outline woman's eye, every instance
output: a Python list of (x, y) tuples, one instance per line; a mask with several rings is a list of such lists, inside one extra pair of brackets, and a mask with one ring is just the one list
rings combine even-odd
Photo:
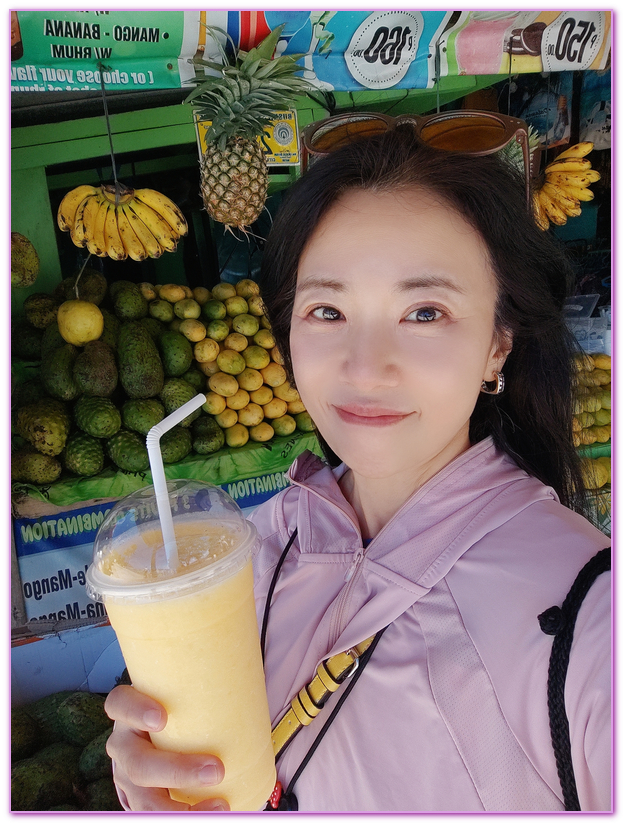
[(331, 321), (337, 320), (341, 318), (341, 315), (339, 311), (333, 308), (325, 306), (320, 306), (313, 310), (311, 314), (314, 318), (322, 320)]
[(414, 311), (409, 314), (407, 319), (413, 319), (419, 322), (428, 322), (438, 320), (444, 315), (440, 310), (433, 307), (424, 307)]

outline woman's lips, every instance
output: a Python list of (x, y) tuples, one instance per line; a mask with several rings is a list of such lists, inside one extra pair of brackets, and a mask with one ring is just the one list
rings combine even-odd
[(349, 406), (340, 407), (334, 406), (338, 415), (344, 422), (359, 425), (377, 427), (392, 425), (400, 422), (410, 415), (410, 413), (404, 413), (391, 409), (376, 407)]

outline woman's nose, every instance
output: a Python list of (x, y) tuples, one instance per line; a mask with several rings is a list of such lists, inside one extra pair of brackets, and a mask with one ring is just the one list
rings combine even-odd
[(400, 376), (400, 364), (398, 348), (393, 336), (373, 325), (367, 324), (361, 327), (352, 329), (344, 342), (344, 349), (342, 353), (342, 368), (345, 380), (362, 391), (371, 391), (377, 388), (385, 388), (398, 385)]

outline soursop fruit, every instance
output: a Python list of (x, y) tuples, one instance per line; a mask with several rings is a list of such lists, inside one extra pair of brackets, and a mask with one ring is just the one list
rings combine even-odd
[(106, 441), (106, 449), (109, 457), (118, 468), (130, 472), (143, 472), (149, 468), (149, 459), (144, 437), (135, 432), (122, 429)]
[(154, 341), (156, 342), (162, 333), (166, 330), (166, 326), (154, 317), (147, 316), (140, 319), (140, 323), (145, 327)]
[(83, 432), (76, 432), (69, 437), (62, 455), (63, 464), (68, 470), (79, 476), (93, 476), (101, 472), (104, 466), (105, 457), (103, 447), (99, 439)]
[(100, 307), (104, 321), (104, 329), (98, 340), (107, 343), (115, 352), (116, 350), (118, 333), (121, 324), (119, 319), (114, 314), (104, 307)]
[(41, 346), (44, 330), (33, 326), (25, 320), (19, 320), (12, 322), (11, 331), (11, 356), (16, 359), (20, 359), (28, 361), (39, 361), (41, 358)]
[(157, 396), (164, 386), (164, 373), (162, 363), (157, 347), (147, 329), (138, 320), (121, 323), (117, 343), (117, 353), (119, 377), (122, 386), (129, 398), (142, 399)]
[(73, 796), (72, 770), (68, 770), (63, 762), (41, 761), (35, 756), (18, 761), (11, 767), (11, 811), (46, 811), (52, 806), (69, 801)]
[(61, 738), (61, 733), (57, 715), (58, 706), (73, 693), (70, 689), (58, 692), (52, 693), (24, 706), (24, 710), (37, 722), (40, 731), (41, 743), (44, 746), (54, 742), (58, 742)]
[[(165, 410), (167, 416), (197, 395), (197, 391), (188, 382), (181, 378), (170, 378), (165, 380), (163, 388), (159, 395)], [(201, 407), (182, 420), (180, 426), (188, 427), (201, 413)]]
[(225, 433), (213, 417), (203, 414), (193, 422), (191, 427), (192, 437), (192, 446), (194, 451), (199, 454), (211, 454), (217, 451), (225, 445)]
[[(105, 276), (98, 271), (87, 266), (82, 272), (79, 279), (77, 274), (61, 281), (54, 291), (54, 295), (58, 298), (60, 302), (64, 302), (68, 300), (79, 299), (94, 303), (99, 306), (102, 302), (107, 293), (108, 285)], [(76, 281), (78, 281), (78, 290), (76, 295)]]
[(184, 380), (194, 387), (197, 393), (205, 391), (207, 383), (207, 377), (198, 369), (194, 367), (190, 367), (184, 374), (180, 375)]
[(190, 341), (180, 332), (170, 329), (163, 332), (158, 339), (158, 345), (160, 352), (164, 370), (165, 376), (172, 377), (180, 377), (188, 370), (193, 360), (193, 350)]
[(47, 745), (43, 748), (38, 750), (32, 758), (41, 763), (58, 763), (62, 764), (67, 772), (69, 772), (73, 783), (78, 782), (80, 778), (79, 765), (79, 760), (82, 749), (81, 745), (68, 742), (64, 740), (60, 740)]
[(160, 448), (163, 462), (166, 464), (176, 463), (180, 461), (189, 454), (192, 448), (192, 437), (189, 429), (179, 425), (173, 427), (162, 435), (160, 439)]
[(70, 401), (78, 397), (81, 391), (74, 378), (74, 367), (79, 351), (77, 347), (66, 342), (62, 347), (56, 348), (42, 359), (40, 375), (43, 386), (49, 395), (63, 401)]
[(126, 286), (122, 288), (116, 289), (113, 298), (113, 310), (116, 316), (122, 321), (138, 320), (148, 315), (148, 302), (137, 287), (133, 284), (130, 286)]
[(31, 241), (23, 234), (16, 232), (11, 232), (11, 286), (18, 288), (26, 288), (32, 286), (36, 281), (39, 273), (40, 263), (39, 257), (35, 248)]
[(75, 402), (73, 411), (76, 425), (84, 432), (97, 438), (108, 438), (118, 432), (122, 424), (120, 412), (109, 398), (99, 397), (91, 397), (83, 395)]
[(134, 282), (127, 280), (115, 280), (109, 285), (108, 294), (113, 301), (119, 291), (126, 288), (139, 288)]
[(14, 762), (28, 757), (34, 753), (38, 747), (40, 735), (39, 727), (37, 721), (22, 707), (12, 707), (11, 712), (11, 761)]
[(88, 784), (85, 790), (87, 799), (85, 805), (85, 811), (123, 811), (112, 778), (101, 778)]
[(58, 479), (62, 471), (62, 463), (54, 456), (25, 448), (14, 452), (11, 456), (11, 480), (19, 482), (40, 485), (49, 485)]
[(165, 415), (165, 410), (163, 405), (157, 398), (147, 398), (145, 399), (132, 399), (125, 402), (121, 409), (123, 424), (126, 428), (139, 432), (140, 434), (147, 435), (151, 428), (161, 421)]
[(59, 329), (58, 322), (55, 320), (54, 322), (49, 324), (43, 331), (41, 342), (41, 348), (40, 355), (42, 360), (44, 359), (55, 350), (64, 346), (66, 342), (62, 336)]
[(58, 455), (64, 449), (70, 429), (70, 417), (63, 402), (53, 398), (44, 398), (31, 405), (22, 407), (17, 411), (16, 427), (17, 433), (37, 449), (41, 453), (54, 456)]
[(83, 748), (96, 737), (106, 730), (112, 728), (113, 723), (104, 710), (105, 699), (102, 695), (85, 691), (75, 691), (57, 707), (57, 715), (62, 738), (68, 743)]
[(23, 308), (26, 318), (31, 324), (37, 328), (44, 329), (49, 325), (56, 321), (59, 304), (55, 298), (51, 295), (46, 293), (35, 293), (28, 296), (23, 304)]
[(112, 762), (110, 757), (106, 751), (106, 743), (112, 731), (112, 728), (108, 728), (88, 743), (81, 752), (78, 764), (79, 769), (82, 776), (88, 783), (105, 777), (112, 778)]
[(86, 343), (81, 352), (77, 354), (73, 366), (73, 379), (80, 393), (90, 396), (109, 397), (114, 393), (118, 383), (118, 372), (113, 348), (107, 343), (100, 339)]

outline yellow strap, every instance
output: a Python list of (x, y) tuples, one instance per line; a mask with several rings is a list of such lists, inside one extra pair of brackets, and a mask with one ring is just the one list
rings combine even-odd
[(349, 671), (353, 669), (359, 657), (365, 652), (372, 642), (374, 635), (348, 651), (337, 654), (319, 664), (315, 675), (308, 685), (302, 688), (292, 701), (288, 710), (272, 731), (273, 748), (276, 757), (280, 754), (289, 742), (304, 725), (309, 725), (320, 712), (326, 700), (330, 694), (338, 690)]

